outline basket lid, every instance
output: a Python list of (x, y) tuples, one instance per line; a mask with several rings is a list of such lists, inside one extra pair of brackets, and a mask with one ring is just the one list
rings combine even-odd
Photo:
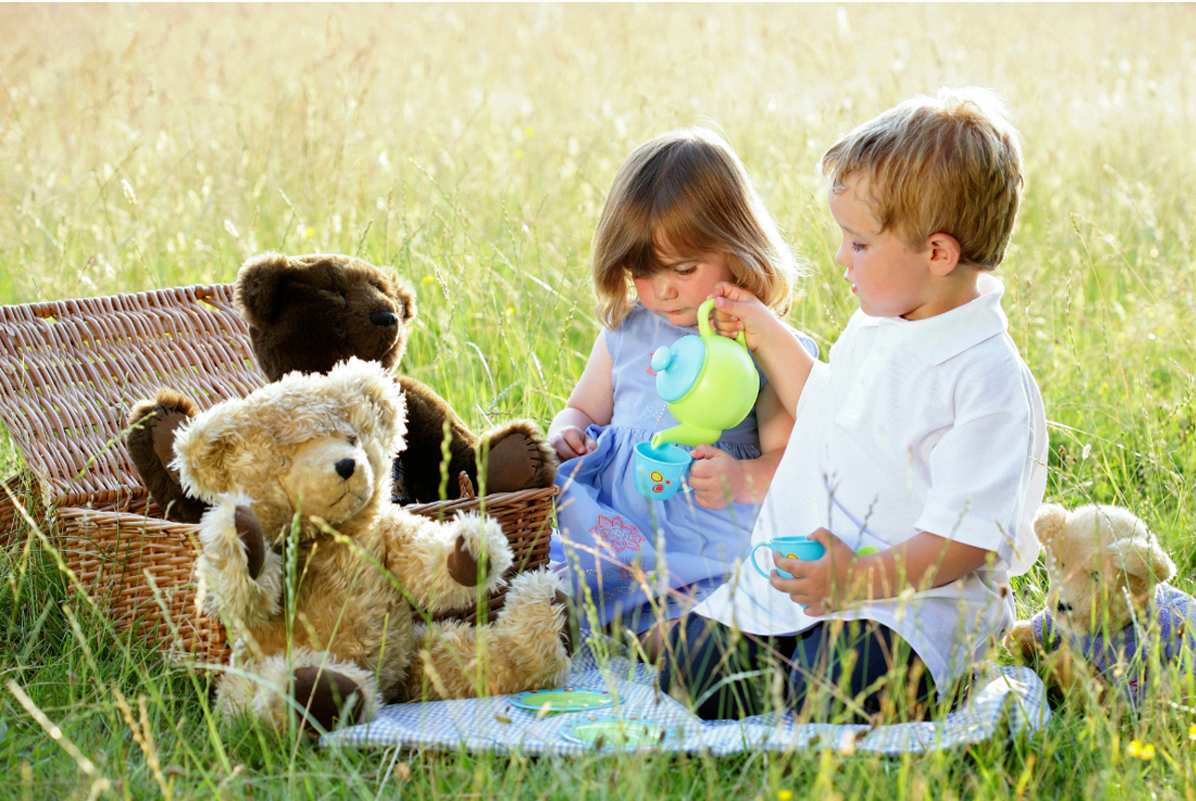
[(243, 396), (265, 383), (253, 356), (247, 328), (232, 306), (232, 284), (193, 286), (103, 297), (0, 306), (0, 418), (10, 433), (29, 470), (38, 478), (45, 505), (81, 506), (117, 502), (146, 492), (126, 452), (124, 437), (125, 416), (135, 401), (153, 396), (159, 387), (171, 387), (193, 398), (202, 410), (229, 397)]

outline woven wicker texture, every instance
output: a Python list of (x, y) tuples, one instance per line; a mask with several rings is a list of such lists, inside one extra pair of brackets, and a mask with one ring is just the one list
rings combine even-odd
[[(232, 285), (187, 287), (108, 297), (0, 307), (0, 414), (33, 479), (12, 477), (0, 486), (0, 543), (22, 528), (13, 499), (28, 507), (36, 520), (51, 508), (55, 542), (79, 586), (107, 604), (118, 629), (157, 643), (172, 654), (187, 654), (203, 661), (222, 662), (228, 654), (223, 626), (196, 609), (192, 567), (196, 557), (197, 527), (164, 520), (135, 473), (124, 446), (122, 430), (127, 411), (138, 399), (150, 397), (164, 385), (189, 394), (203, 410), (226, 398), (243, 396), (266, 383), (256, 366), (245, 325), (232, 308)], [(408, 507), (408, 511), (438, 520), (479, 508), (499, 520), (517, 558), (513, 572), (547, 564), (551, 505), (555, 487)], [(498, 592), (485, 604), (488, 620), (501, 608), (504, 593)], [(476, 608), (443, 616), (476, 621)]]

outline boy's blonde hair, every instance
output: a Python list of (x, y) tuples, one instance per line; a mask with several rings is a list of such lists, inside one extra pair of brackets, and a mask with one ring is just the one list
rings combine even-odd
[(1009, 120), (1001, 99), (989, 90), (971, 87), (959, 89), (940, 88), (935, 97), (918, 95), (860, 125), (831, 146), (822, 157), (820, 167), (829, 180), (831, 192), (839, 193), (852, 178), (866, 178), (874, 215), (884, 230), (891, 230), (910, 247), (920, 251), (927, 238), (934, 233), (948, 233), (961, 244), (960, 263), (987, 270), (994, 268), (1003, 260), (1018, 209), (1024, 180), (1020, 135)]
[(753, 293), (780, 315), (789, 312), (794, 281), (799, 272), (797, 260), (780, 235), (776, 223), (760, 201), (742, 163), (728, 143), (707, 128), (694, 127), (663, 134), (638, 147), (620, 167), (605, 205), (592, 242), (592, 277), (598, 301), (598, 320), (610, 331), (619, 326), (635, 304), (632, 279), (647, 276), (663, 269), (655, 253), (663, 237), (678, 252), (693, 255), (707, 250), (726, 253), (735, 284)]

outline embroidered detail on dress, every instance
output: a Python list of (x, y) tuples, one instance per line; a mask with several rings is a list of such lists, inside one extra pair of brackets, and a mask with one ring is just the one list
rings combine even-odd
[(619, 553), (625, 550), (638, 550), (641, 544), (647, 542), (646, 538), (641, 535), (634, 524), (625, 524), (620, 516), (609, 518), (599, 514), (597, 521), (598, 525), (590, 529), (590, 533), (599, 539), (607, 546)]

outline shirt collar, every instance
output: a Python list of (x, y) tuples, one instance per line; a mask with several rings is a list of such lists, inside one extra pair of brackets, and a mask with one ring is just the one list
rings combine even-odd
[(900, 318), (870, 317), (859, 311), (863, 318), (860, 322), (861, 327), (878, 326), (890, 326), (899, 331), (905, 342), (917, 351), (932, 364), (939, 365), (983, 341), (1006, 332), (1008, 328), (1008, 320), (1001, 306), (1004, 284), (994, 276), (986, 273), (979, 276), (978, 287), (981, 293), (978, 298), (944, 313), (920, 320), (908, 321)]

